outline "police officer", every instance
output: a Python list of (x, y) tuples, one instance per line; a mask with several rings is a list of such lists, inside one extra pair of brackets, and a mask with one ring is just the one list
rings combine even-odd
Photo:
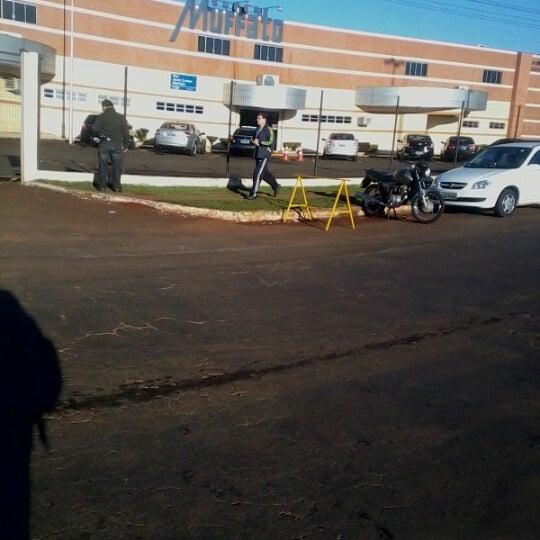
[[(106, 99), (101, 102), (103, 112), (96, 119), (91, 129), (99, 136), (100, 140), (98, 148), (98, 182), (94, 184), (97, 191), (105, 192), (107, 185), (115, 192), (121, 192), (121, 177), (123, 166), (123, 152), (128, 149), (129, 143), (129, 129), (128, 124), (124, 116), (115, 111), (113, 104), (110, 100)], [(108, 169), (110, 161), (112, 168), (112, 175), (108, 180)]]
[(275, 178), (268, 168), (268, 162), (271, 156), (274, 138), (273, 131), (267, 122), (267, 113), (261, 112), (257, 114), (257, 120), (258, 128), (251, 142), (256, 146), (255, 153), (255, 168), (253, 174), (253, 184), (249, 194), (246, 199), (251, 200), (256, 199), (261, 180), (265, 180), (273, 189), (273, 196), (276, 197), (281, 187), (277, 182)]

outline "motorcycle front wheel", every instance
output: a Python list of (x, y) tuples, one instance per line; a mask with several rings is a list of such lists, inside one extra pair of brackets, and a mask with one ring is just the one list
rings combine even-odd
[[(384, 215), (384, 206), (373, 201), (363, 200), (363, 210), (366, 217), (376, 217)], [(368, 186), (365, 190), (365, 194), (378, 200), (382, 200), (382, 195), (379, 188), (378, 184), (373, 184)]]
[(411, 205), (412, 215), (417, 222), (425, 224), (432, 223), (439, 219), (444, 211), (445, 205), (441, 195), (435, 191), (427, 191), (424, 198), (420, 192), (412, 198)]

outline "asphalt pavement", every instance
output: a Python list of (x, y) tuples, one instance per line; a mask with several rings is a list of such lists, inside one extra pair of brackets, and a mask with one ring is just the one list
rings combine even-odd
[[(124, 173), (133, 175), (208, 178), (226, 178), (235, 177), (248, 179), (252, 177), (253, 167), (253, 159), (247, 157), (229, 156), (222, 152), (191, 156), (181, 154), (157, 153), (151, 148), (138, 148), (124, 153)], [(404, 165), (394, 159), (391, 164), (389, 155), (359, 156), (358, 161), (339, 159), (324, 159), (320, 156), (315, 160), (315, 155), (306, 155), (301, 162), (292, 154), (287, 162), (280, 155), (275, 155), (270, 162), (271, 169), (277, 178), (294, 178), (299, 175), (306, 177), (315, 176), (334, 178), (359, 178), (364, 176), (364, 169), (369, 167), (385, 170), (393, 170)], [(40, 169), (53, 171), (90, 172), (97, 172), (97, 147), (78, 144), (69, 144), (65, 141), (53, 140), (41, 140), (38, 155)], [(2, 139), (0, 146), (0, 178), (10, 179), (20, 177), (20, 141), (16, 139)], [(430, 163), (433, 173), (437, 174), (452, 167), (453, 163), (446, 163), (435, 160)]]
[(120, 204), (113, 199), (86, 199), (11, 182), (0, 182), (0, 285), (13, 293), (57, 347), (65, 383), (59, 407), (47, 420), (51, 450), (34, 449), (32, 464), (32, 539), (180, 539), (475, 539), (534, 540), (540, 535), (539, 498), (540, 411), (538, 365), (540, 341), (540, 233), (537, 208), (521, 208), (508, 220), (469, 212), (447, 212), (439, 222), (425, 227), (407, 219), (362, 220), (353, 231), (346, 220), (338, 220), (326, 234), (322, 223), (237, 224), (162, 213), (146, 206)]

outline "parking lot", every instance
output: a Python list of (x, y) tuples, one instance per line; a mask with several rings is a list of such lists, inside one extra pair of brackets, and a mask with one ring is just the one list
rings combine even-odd
[[(211, 178), (221, 178), (232, 176), (243, 178), (251, 178), (253, 169), (253, 160), (248, 157), (231, 156), (228, 161), (226, 153), (211, 153), (193, 156), (178, 154), (156, 153), (152, 148), (138, 148), (125, 153), (125, 173), (136, 175)], [(279, 155), (273, 157), (270, 163), (271, 170), (277, 178), (292, 178), (298, 175), (337, 178), (341, 177), (356, 178), (363, 177), (365, 168), (370, 167), (388, 171), (391, 162), (388, 156), (367, 156), (359, 155), (358, 161), (338, 159), (322, 159), (320, 155), (316, 165), (314, 155), (306, 155), (301, 163), (296, 156), (291, 155), (289, 161), (284, 161)], [(39, 149), (39, 161), (41, 169), (62, 171), (85, 172), (97, 170), (97, 152), (95, 147), (52, 140), (42, 140)], [(15, 139), (3, 139), (0, 151), (0, 178), (8, 178), (17, 177), (20, 173), (20, 154), (19, 141)], [(445, 163), (435, 160), (430, 163), (433, 173), (437, 174), (452, 167), (454, 163)], [(394, 159), (392, 166), (393, 171), (403, 164)]]

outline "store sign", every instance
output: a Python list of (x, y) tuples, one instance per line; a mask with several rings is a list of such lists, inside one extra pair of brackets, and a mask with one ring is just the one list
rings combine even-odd
[(182, 27), (187, 23), (190, 29), (196, 29), (199, 23), (201, 31), (217, 34), (243, 36), (250, 39), (282, 43), (284, 24), (282, 20), (269, 18), (268, 13), (269, 9), (251, 6), (246, 2), (235, 2), (223, 0), (200, 0), (198, 4), (193, 0), (186, 0), (169, 40), (175, 42)]
[(197, 82), (197, 78), (196, 76), (173, 73), (172, 72), (170, 80), (170, 88), (175, 90), (196, 91)]

